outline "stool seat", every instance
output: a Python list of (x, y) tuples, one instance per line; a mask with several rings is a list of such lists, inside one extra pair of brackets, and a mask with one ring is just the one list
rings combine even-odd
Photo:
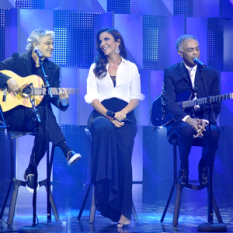
[[(173, 146), (173, 168), (174, 174), (173, 179), (173, 183), (168, 199), (161, 218), (159, 222), (163, 222), (173, 194), (175, 188), (176, 186), (176, 195), (174, 211), (173, 218), (173, 226), (177, 226), (178, 224), (179, 214), (180, 210), (181, 196), (183, 188), (186, 188), (194, 190), (201, 190), (205, 188), (207, 188), (208, 194), (211, 194), (210, 193), (210, 189), (208, 185), (199, 185), (189, 184), (182, 186), (177, 182), (177, 153), (178, 139), (179, 138), (175, 137), (169, 141)], [(223, 223), (222, 218), (221, 216), (216, 202), (214, 196), (212, 196), (213, 198), (212, 200), (214, 209), (219, 223)], [(203, 143), (201, 138), (195, 138), (193, 141), (193, 145), (191, 146), (202, 146), (202, 142)], [(209, 199), (209, 195), (208, 196)]]
[[(18, 194), (18, 190), (20, 186), (26, 187), (26, 182), (15, 178), (15, 169), (14, 148), (14, 139), (27, 135), (30, 135), (35, 136), (34, 132), (30, 132), (16, 131), (7, 129), (7, 132), (8, 138), (10, 142), (10, 147), (11, 167), (11, 180), (7, 191), (1, 211), (0, 216), (0, 220), (6, 224), (9, 226), (13, 225), (13, 221), (16, 204)], [(12, 185), (13, 187), (13, 191), (11, 200), (10, 205), (7, 223), (5, 223), (2, 219), (6, 205), (10, 192)], [(50, 192), (50, 197), (49, 195), (50, 202), (56, 221), (57, 222), (61, 222), (58, 213), (51, 191)], [(48, 165), (51, 172), (55, 148), (53, 144), (52, 151), (50, 161)], [(46, 179), (39, 182), (38, 182), (40, 187), (45, 186), (47, 192), (47, 179)]]

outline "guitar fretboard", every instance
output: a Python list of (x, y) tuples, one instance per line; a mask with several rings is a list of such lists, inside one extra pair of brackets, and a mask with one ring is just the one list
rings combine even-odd
[[(33, 88), (32, 90), (32, 94), (39, 95), (46, 95), (46, 88)], [(78, 92), (76, 88), (65, 88), (65, 90), (66, 90), (68, 94), (77, 94)], [(50, 88), (53, 95), (59, 95), (59, 90), (63, 89), (61, 88)]]
[[(176, 103), (182, 106), (182, 108), (184, 108), (191, 107), (197, 105), (206, 104), (208, 102), (208, 98), (206, 97), (203, 98), (195, 99), (187, 101), (179, 102)], [(233, 93), (228, 93), (230, 94), (226, 94), (214, 96), (210, 96), (210, 102), (216, 102), (229, 99), (233, 99)]]

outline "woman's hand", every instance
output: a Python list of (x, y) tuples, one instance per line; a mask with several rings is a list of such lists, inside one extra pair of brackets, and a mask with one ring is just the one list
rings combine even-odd
[(115, 127), (119, 128), (123, 126), (124, 124), (124, 122), (122, 122), (126, 117), (126, 113), (122, 110), (120, 111), (115, 113), (115, 114), (114, 118), (112, 118), (108, 119), (112, 122)]
[(121, 122), (126, 118), (126, 114), (128, 114), (123, 110), (120, 111), (115, 113), (114, 119), (116, 119), (120, 122)]
[(113, 118), (112, 118), (110, 119), (109, 119), (113, 124), (115, 127), (119, 128), (123, 126), (124, 124), (124, 122), (120, 122), (117, 120)]

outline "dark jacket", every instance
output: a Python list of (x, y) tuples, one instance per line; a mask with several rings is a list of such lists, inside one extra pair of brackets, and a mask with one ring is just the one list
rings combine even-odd
[[(176, 103), (176, 95), (181, 93), (187, 90), (191, 90), (196, 93), (198, 98), (207, 97), (206, 93), (201, 76), (199, 69), (197, 68), (195, 79), (195, 90), (193, 90), (189, 74), (183, 62), (180, 62), (169, 67), (165, 69), (164, 75), (164, 79), (162, 97), (162, 102), (166, 111), (173, 116), (173, 120), (168, 126), (168, 137), (170, 137), (174, 131), (178, 123), (187, 115), (191, 115), (191, 109), (190, 108), (185, 111)], [(210, 67), (207, 67), (201, 70), (204, 78), (209, 96), (214, 96), (220, 94), (219, 87), (219, 77), (218, 72), (214, 69)], [(214, 114), (210, 114), (210, 122), (216, 125), (216, 119), (220, 111), (221, 107), (221, 102), (216, 102), (212, 104)], [(208, 104), (200, 105), (200, 109), (199, 113), (203, 120), (204, 119), (209, 120)]]
[[(23, 78), (33, 74), (33, 70), (32, 63), (31, 53), (28, 52), (20, 55), (18, 53), (14, 53), (11, 57), (5, 60), (0, 63), (0, 70), (8, 70), (12, 71)], [(51, 87), (59, 87), (60, 83), (60, 67), (47, 59), (45, 59), (43, 63), (44, 65), (45, 72), (48, 77), (48, 80)], [(50, 102), (52, 103), (61, 110), (64, 111), (68, 108), (68, 106), (64, 107), (60, 104), (59, 97), (60, 96), (53, 96), (53, 98), (50, 98)], [(0, 87), (3, 87), (6, 83), (7, 81), (10, 77), (4, 74), (0, 73)], [(45, 97), (40, 104), (41, 105), (45, 105)], [(11, 111), (15, 111), (13, 109), (7, 112), (9, 116)]]

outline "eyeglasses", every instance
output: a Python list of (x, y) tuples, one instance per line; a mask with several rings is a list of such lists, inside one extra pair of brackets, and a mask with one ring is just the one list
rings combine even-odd
[(54, 47), (54, 43), (48, 42), (43, 43), (45, 42), (43, 42), (39, 42), (42, 43), (48, 46), (48, 47), (52, 47), (50, 46)]

